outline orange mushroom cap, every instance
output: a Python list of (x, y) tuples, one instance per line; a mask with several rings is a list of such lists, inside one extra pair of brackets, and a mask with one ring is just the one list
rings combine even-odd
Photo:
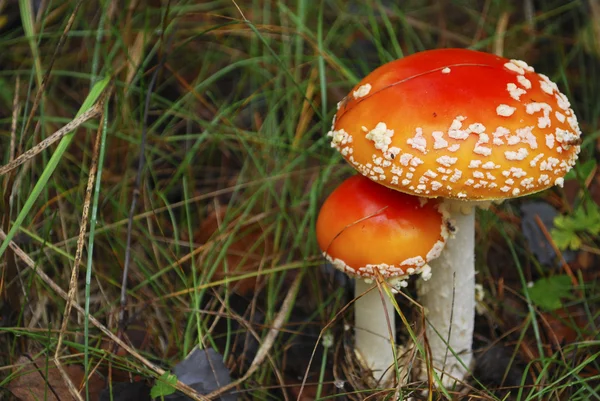
[(443, 49), (422, 52), (383, 65), (364, 78), (338, 106), (332, 129), (328, 134), (332, 139), (331, 143), (355, 169), (372, 180), (396, 190), (424, 197), (441, 197), (468, 200), (488, 200), (519, 196), (539, 191), (554, 185), (562, 185), (564, 176), (574, 165), (580, 150), (580, 131), (576, 117), (566, 97), (547, 76), (537, 73), (523, 61), (507, 59), (490, 54), (464, 49)]
[(337, 268), (352, 276), (367, 278), (373, 278), (377, 269), (384, 278), (404, 278), (409, 274), (422, 273), (424, 279), (428, 279), (430, 272), (427, 262), (439, 256), (444, 246), (448, 234), (446, 217), (440, 202), (416, 197), (398, 192), (377, 184), (359, 174), (346, 180), (331, 193), (321, 208), (316, 225), (317, 240), (324, 255)]

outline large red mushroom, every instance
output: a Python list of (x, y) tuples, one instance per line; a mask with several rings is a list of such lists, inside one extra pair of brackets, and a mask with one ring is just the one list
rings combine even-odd
[(453, 212), (456, 234), (440, 257), (431, 263), (433, 277), (420, 285), (420, 300), (427, 312), (428, 324), (427, 331), (434, 366), (438, 372), (444, 372), (446, 385), (462, 379), (471, 366), (475, 295), (474, 240), (475, 216), (471, 207), (485, 201), (498, 200), (530, 194), (557, 185), (562, 186), (564, 176), (574, 165), (580, 149), (580, 128), (567, 98), (547, 76), (538, 73), (524, 62), (466, 49), (443, 49), (422, 52), (381, 66), (366, 77), (340, 102), (330, 133), (331, 143), (356, 170), (383, 186), (415, 196), (431, 198), (442, 197)]

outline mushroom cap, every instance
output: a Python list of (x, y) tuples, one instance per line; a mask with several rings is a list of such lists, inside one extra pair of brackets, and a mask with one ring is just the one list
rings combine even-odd
[(427, 262), (439, 256), (444, 246), (448, 235), (446, 216), (440, 202), (412, 196), (386, 188), (360, 175), (355, 175), (338, 186), (325, 201), (320, 211), (316, 225), (317, 240), (324, 255), (337, 268), (352, 276), (359, 276), (366, 279), (374, 277), (376, 269), (386, 279), (398, 277), (402, 279), (411, 274), (422, 273), (425, 280), (431, 273)]
[(364, 78), (339, 104), (329, 136), (332, 144), (355, 169), (372, 180), (396, 190), (424, 197), (441, 197), (466, 200), (490, 200), (520, 196), (540, 191), (554, 185), (562, 185), (564, 176), (574, 165), (580, 149), (580, 131), (576, 117), (566, 97), (546, 75), (536, 73), (524, 61), (507, 59), (490, 54), (464, 49), (442, 49), (422, 52), (383, 65)]

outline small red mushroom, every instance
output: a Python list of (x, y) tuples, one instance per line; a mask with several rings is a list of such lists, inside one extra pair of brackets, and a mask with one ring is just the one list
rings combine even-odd
[(385, 313), (381, 313), (381, 299), (377, 291), (368, 291), (373, 280), (380, 278), (386, 280), (397, 290), (405, 286), (408, 275), (421, 274), (426, 281), (432, 274), (428, 262), (440, 255), (448, 235), (445, 215), (438, 201), (423, 199), (401, 193), (377, 184), (361, 175), (356, 175), (346, 180), (331, 193), (321, 208), (316, 225), (317, 240), (324, 255), (335, 267), (357, 279), (355, 286), (356, 299), (355, 304), (356, 347), (361, 353), (369, 368), (379, 377), (393, 365), (393, 353), (389, 338), (388, 319), (393, 331), (395, 314), (392, 302), (385, 296)]

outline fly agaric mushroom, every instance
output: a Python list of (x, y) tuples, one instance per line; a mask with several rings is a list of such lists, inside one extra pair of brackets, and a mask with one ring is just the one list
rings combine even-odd
[[(431, 270), (427, 263), (440, 255), (448, 234), (445, 214), (438, 201), (422, 199), (404, 194), (379, 185), (359, 174), (346, 180), (331, 193), (321, 208), (316, 225), (317, 240), (326, 258), (338, 269), (357, 279), (355, 285), (355, 293), (357, 297), (369, 290), (373, 281), (379, 277), (387, 281), (397, 290), (404, 286), (409, 275), (420, 274), (425, 281), (429, 278)], [(390, 300), (385, 296), (385, 313), (381, 313), (382, 303), (377, 290), (367, 293), (355, 301), (356, 346), (369, 368), (379, 377), (393, 366), (393, 339), (391, 346), (388, 325), (388, 318), (394, 335), (394, 308)]]
[(330, 133), (331, 143), (355, 169), (372, 180), (395, 190), (421, 197), (443, 197), (452, 210), (456, 234), (440, 257), (432, 263), (433, 275), (431, 280), (421, 283), (419, 293), (421, 303), (426, 309), (429, 323), (427, 330), (434, 368), (447, 374), (442, 381), (445, 385), (463, 379), (472, 361), (472, 338), (474, 322), (475, 271), (474, 266), (474, 213), (471, 208), (483, 201), (498, 200), (530, 194), (555, 185), (562, 186), (564, 176), (575, 164), (580, 148), (580, 131), (576, 117), (566, 97), (547, 76), (537, 73), (523, 61), (508, 59), (485, 53), (462, 49), (442, 49), (422, 52), (381, 66), (366, 77), (340, 102)]

